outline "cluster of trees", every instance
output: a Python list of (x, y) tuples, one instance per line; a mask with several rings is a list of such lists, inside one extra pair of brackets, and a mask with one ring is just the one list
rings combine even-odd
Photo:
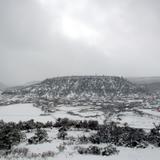
[(70, 120), (66, 118), (63, 119), (59, 118), (55, 123), (49, 122), (46, 123), (34, 122), (34, 120), (30, 120), (26, 122), (12, 123), (14, 122), (6, 123), (0, 120), (0, 150), (5, 149), (11, 149), (12, 146), (17, 144), (20, 143), (24, 136), (21, 131), (25, 131), (36, 130), (36, 132), (34, 136), (27, 140), (29, 144), (33, 144), (41, 143), (47, 140), (47, 132), (42, 128), (50, 128), (55, 127), (59, 128), (58, 137), (59, 138), (64, 140), (65, 139), (67, 135), (67, 131), (70, 127), (87, 129), (96, 130), (97, 132), (89, 137), (85, 137), (85, 136), (79, 138), (79, 142), (85, 143), (90, 142), (94, 144), (106, 143), (113, 144), (117, 146), (138, 147), (144, 148), (149, 144), (155, 145), (156, 147), (160, 147), (160, 125), (158, 126), (155, 125), (155, 128), (151, 129), (149, 133), (147, 133), (142, 129), (132, 128), (126, 125), (120, 127), (114, 122), (112, 122), (106, 125), (99, 125), (97, 121), (76, 121)]
[(0, 123), (0, 150), (7, 150), (11, 149), (12, 146), (17, 144), (20, 143), (20, 142), (23, 138), (23, 134), (21, 132), (19, 128), (13, 127), (16, 125), (13, 123), (4, 123), (2, 120)]
[(98, 129), (100, 125), (99, 125), (98, 121), (91, 120), (87, 121), (86, 120), (82, 121), (69, 120), (68, 118), (58, 118), (55, 124), (54, 123), (54, 127), (64, 127), (68, 128), (72, 127), (77, 128), (83, 128), (87, 129), (96, 130)]
[(110, 143), (114, 144), (118, 146), (136, 147), (145, 147), (144, 143), (145, 145), (146, 134), (143, 129), (129, 128), (131, 127), (125, 126), (123, 127), (117, 126), (117, 124), (113, 122), (109, 123), (111, 124), (101, 126), (97, 132), (96, 134), (95, 134), (90, 137), (89, 138), (90, 141), (95, 144), (104, 143)]
[(43, 129), (38, 128), (36, 131), (34, 136), (28, 139), (28, 143), (31, 144), (35, 144), (42, 143), (46, 141), (47, 141), (48, 137), (47, 131)]
[(20, 129), (21, 130), (28, 130), (28, 131), (32, 129), (45, 128), (52, 128), (54, 126), (53, 122), (49, 122), (49, 121), (45, 123), (37, 122), (35, 122), (32, 118), (31, 120), (24, 122), (20, 121), (20, 122), (16, 124), (17, 123), (14, 123), (15, 127)]
[(36, 143), (40, 143), (46, 140), (47, 138), (47, 133), (46, 131), (41, 129), (42, 128), (49, 128), (53, 127), (53, 123), (52, 122), (48, 122), (44, 124), (39, 122), (34, 122), (34, 120), (28, 120), (30, 121), (16, 123), (12, 122), (6, 123), (4, 121), (0, 121), (0, 150), (9, 150), (11, 149), (13, 145), (17, 145), (18, 144), (24, 139), (25, 139), (25, 134), (20, 131), (22, 131), (27, 130), (25, 131), (29, 131), (33, 129), (37, 129), (36, 130), (35, 136), (34, 136), (27, 140), (29, 144)]
[[(115, 122), (111, 122), (110, 124), (106, 125), (101, 125), (98, 130), (96, 134), (93, 135), (88, 138), (89, 141), (95, 144), (105, 143), (109, 143), (113, 144), (117, 146), (124, 146), (133, 148), (135, 147), (140, 148), (144, 148), (148, 146), (148, 144), (152, 144), (158, 147), (160, 147), (160, 126), (156, 126), (155, 128), (151, 129), (149, 133), (146, 133), (143, 129), (133, 128), (132, 128), (128, 126), (127, 125), (122, 127), (118, 126), (117, 125)], [(84, 140), (84, 136), (83, 139), (81, 140)]]
[[(47, 128), (50, 127), (49, 123), (45, 123), (47, 124), (39, 123), (35, 122), (31, 120), (31, 121), (24, 122), (20, 122), (17, 124), (12, 122), (6, 123), (2, 121), (0, 123), (0, 150), (9, 150), (11, 149), (13, 145), (15, 145), (19, 144), (22, 140), (26, 138), (24, 133), (20, 132), (23, 130), (34, 129), (36, 129), (35, 135), (32, 137), (28, 139), (28, 144), (32, 144), (43, 143), (45, 141), (47, 141), (48, 137), (47, 131), (41, 128), (43, 126), (43, 127)], [(42, 124), (44, 125), (41, 126), (40, 124)], [(39, 125), (36, 125), (37, 124)]]
[(158, 125), (156, 126), (155, 124), (155, 128), (151, 129), (149, 134), (147, 138), (150, 143), (158, 147), (160, 147), (160, 125)]
[(148, 146), (148, 144), (152, 144), (158, 147), (160, 147), (160, 124), (159, 126), (155, 126), (155, 128), (151, 129), (149, 133), (147, 133), (142, 129), (137, 128), (133, 128), (129, 127), (126, 123), (124, 126), (119, 126), (114, 122), (104, 125), (98, 125), (100, 124), (96, 121), (91, 121), (93, 120), (87, 121), (76, 121), (70, 120), (66, 118), (62, 119), (60, 117), (54, 125), (54, 127), (61, 127), (64, 129), (65, 127), (65, 132), (60, 132), (59, 136), (60, 135), (63, 135), (59, 137), (63, 137), (66, 131), (67, 129), (71, 127), (78, 128), (82, 128), (94, 130), (97, 130), (97, 133), (90, 136), (91, 137), (86, 137), (84, 136), (79, 138), (79, 140), (83, 143), (92, 142), (93, 144), (108, 143), (115, 144), (113, 145), (120, 146), (124, 146), (133, 148), (134, 147), (140, 148), (144, 148)]

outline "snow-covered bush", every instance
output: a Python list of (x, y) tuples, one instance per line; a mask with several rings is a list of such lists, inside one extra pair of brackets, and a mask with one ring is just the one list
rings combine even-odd
[(57, 137), (60, 139), (64, 140), (66, 138), (67, 134), (67, 132), (65, 131), (67, 131), (66, 127), (61, 127), (59, 130)]
[(53, 151), (49, 151), (47, 152), (43, 152), (41, 156), (42, 158), (53, 157), (55, 156), (55, 153)]
[(20, 122), (16, 124), (16, 127), (20, 129), (21, 130), (28, 130), (28, 131), (33, 129), (44, 128), (52, 128), (53, 127), (53, 123), (48, 121), (49, 122), (43, 123), (39, 122), (35, 122), (32, 118), (31, 120), (24, 122), (20, 121)]
[(37, 130), (34, 136), (28, 139), (28, 143), (31, 144), (43, 143), (43, 142), (47, 141), (48, 137), (47, 131), (42, 129), (37, 129)]
[(99, 124), (98, 121), (91, 120), (87, 121), (85, 121), (87, 120), (83, 121), (70, 120), (67, 118), (58, 118), (55, 124), (54, 123), (54, 127), (64, 127), (68, 128), (72, 127), (77, 128), (83, 128), (87, 129), (96, 130), (99, 128)]
[(93, 144), (106, 143), (110, 143), (114, 144), (118, 146), (136, 147), (141, 147), (143, 148), (147, 146), (147, 143), (145, 143), (147, 140), (147, 135), (144, 131), (143, 129), (139, 129), (133, 128), (127, 126), (123, 127), (117, 126), (117, 124), (113, 122), (111, 122), (111, 123), (107, 125), (103, 125), (99, 127), (99, 129), (96, 134), (93, 135), (89, 137), (89, 139)]
[(61, 144), (57, 147), (59, 151), (59, 152), (63, 152), (65, 149), (65, 144)]
[(80, 138), (78, 139), (80, 143), (85, 144), (89, 142), (89, 141), (88, 137), (87, 137), (83, 135), (82, 137), (78, 137)]
[(101, 148), (97, 146), (90, 146), (87, 148), (79, 147), (78, 152), (78, 153), (83, 154), (89, 154), (100, 155), (107, 156), (111, 155), (116, 154), (119, 152), (114, 146), (110, 145), (106, 146), (108, 147)]
[(151, 129), (149, 134), (148, 137), (148, 141), (152, 144), (158, 147), (160, 147), (160, 125), (158, 125), (156, 126), (155, 124), (155, 128)]
[(116, 149), (117, 148), (111, 145), (109, 145), (106, 147), (101, 149), (101, 152), (103, 156), (107, 156), (115, 154), (118, 154), (120, 152)]
[(23, 135), (20, 130), (16, 128), (14, 123), (1, 123), (0, 134), (0, 150), (7, 149), (11, 149), (12, 146), (17, 144), (20, 143), (21, 139), (22, 141)]
[(13, 156), (13, 157), (17, 156), (15, 157), (26, 157), (28, 153), (29, 149), (27, 148), (16, 148), (12, 150), (11, 153)]

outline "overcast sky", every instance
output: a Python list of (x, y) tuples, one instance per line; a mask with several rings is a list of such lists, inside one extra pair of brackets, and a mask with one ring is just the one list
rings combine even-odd
[(160, 76), (160, 0), (0, 0), (0, 81), (8, 85), (16, 85), (31, 81), (40, 80), (50, 77), (68, 75), (104, 75), (137, 76)]

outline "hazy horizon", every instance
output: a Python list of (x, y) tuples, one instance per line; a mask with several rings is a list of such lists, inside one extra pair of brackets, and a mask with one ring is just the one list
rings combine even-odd
[(23, 84), (34, 81), (40, 81), (49, 78), (60, 76), (85, 75), (110, 75), (128, 77), (160, 77), (160, 65), (159, 61), (160, 57), (160, 28), (160, 0), (105, 0), (71, 0), (65, 1), (51, 0), (0, 0), (0, 78), (0, 82), (10, 86)]

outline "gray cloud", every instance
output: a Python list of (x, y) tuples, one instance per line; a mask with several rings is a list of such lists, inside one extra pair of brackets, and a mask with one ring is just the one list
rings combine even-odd
[(68, 0), (70, 1), (62, 0), (61, 1), (55, 0), (51, 1), (47, 0), (1, 0), (0, 2), (0, 74), (1, 76), (0, 81), (10, 85), (19, 84), (35, 80), (41, 80), (50, 77), (66, 75), (76, 75), (99, 74), (112, 75), (135, 76), (160, 76), (160, 67), (159, 63), (160, 53), (160, 43), (160, 0), (154, 0), (95, 0)]

